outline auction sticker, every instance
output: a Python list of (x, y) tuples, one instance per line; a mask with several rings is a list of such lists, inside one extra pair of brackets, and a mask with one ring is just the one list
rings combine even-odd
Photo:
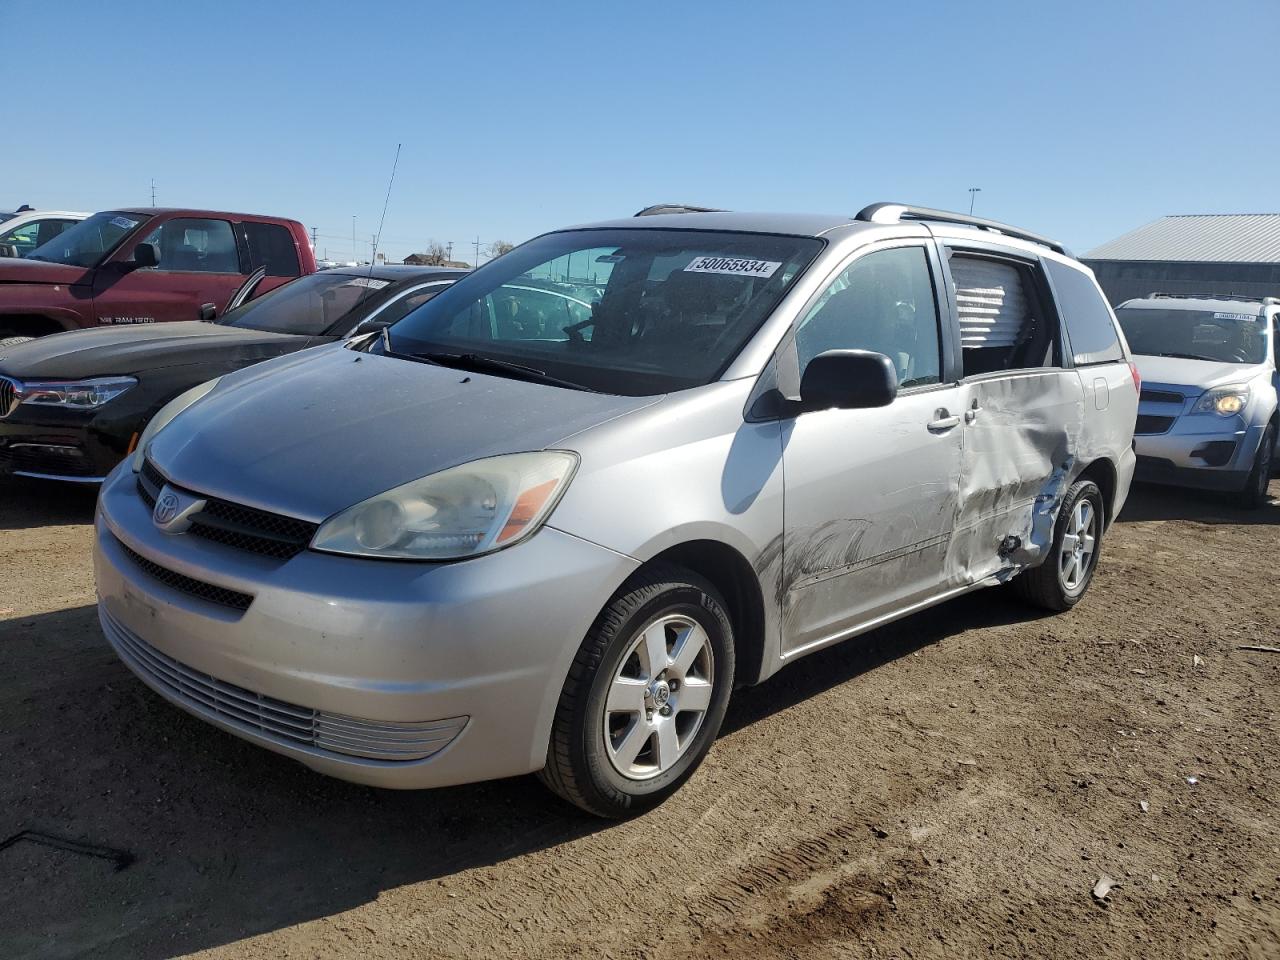
[(772, 276), (782, 263), (745, 258), (714, 256), (700, 256), (695, 258), (684, 268), (684, 272), (692, 272), (752, 276), (767, 278)]
[(1247, 322), (1252, 321), (1256, 322), (1259, 318), (1257, 315), (1237, 313), (1216, 312), (1213, 315), (1214, 319), (1245, 321)]
[(346, 285), (351, 286), (365, 287), (376, 290), (381, 289), (389, 285), (390, 281), (373, 278), (362, 277), (358, 277), (350, 280)]
[(116, 216), (109, 221), (112, 225), (126, 230), (135, 227), (139, 221), (129, 219), (122, 216)]

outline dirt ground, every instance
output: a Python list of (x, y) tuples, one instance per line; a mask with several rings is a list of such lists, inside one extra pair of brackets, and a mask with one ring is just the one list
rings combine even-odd
[[(422, 793), (382, 792), (329, 780), (187, 717), (148, 691), (115, 660), (96, 626), (90, 556), (92, 497), (80, 491), (10, 483), (0, 491), (0, 839), (29, 830), (128, 852), (130, 865), (24, 840), (0, 849), (0, 957), (501, 957), (1280, 957), (1280, 654), (1240, 650), (1242, 644), (1280, 645), (1280, 505), (1245, 514), (1218, 500), (1139, 487), (1106, 541), (1100, 573), (1085, 603), (1066, 616), (1044, 618), (998, 591), (984, 591), (803, 661), (734, 700), (724, 732), (701, 771), (671, 802), (632, 823), (606, 824), (577, 815), (528, 778)], [(1103, 874), (1118, 882), (1103, 905), (1090, 892)]]

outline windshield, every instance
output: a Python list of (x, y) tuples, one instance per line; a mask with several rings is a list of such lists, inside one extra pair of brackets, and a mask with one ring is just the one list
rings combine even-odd
[(1117, 309), (1117, 316), (1132, 351), (1141, 355), (1182, 357), (1209, 361), (1253, 364), (1262, 362), (1266, 356), (1266, 319), (1255, 314), (1234, 311), (1226, 305), (1222, 310), (1123, 308)]
[(94, 267), (116, 248), (124, 237), (141, 223), (151, 218), (145, 215), (110, 212), (100, 212), (72, 226), (27, 254), (25, 258), (83, 267)]
[[(389, 286), (392, 281), (327, 271), (302, 277), (280, 286), (224, 315), (218, 322), (230, 326), (279, 333), (312, 336), (323, 335), (367, 301)], [(350, 332), (347, 327), (331, 331), (337, 336)], [(360, 318), (352, 315), (349, 326), (354, 327)]]
[(643, 229), (569, 231), (546, 235), (521, 246), (465, 278), (391, 328), (387, 339), (392, 353), (465, 355), (520, 364), (582, 388), (624, 395), (649, 395), (705, 384), (719, 376), (823, 246), (817, 239), (759, 234)]

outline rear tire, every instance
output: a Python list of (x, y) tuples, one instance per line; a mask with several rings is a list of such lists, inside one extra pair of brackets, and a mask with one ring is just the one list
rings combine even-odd
[(604, 818), (625, 818), (655, 807), (676, 791), (696, 770), (719, 733), (733, 684), (735, 663), (733, 634), (725, 603), (710, 582), (678, 566), (657, 566), (642, 571), (622, 586), (598, 616), (573, 661), (555, 712), (546, 765), (538, 777), (554, 792), (585, 811)]
[(1269, 501), (1268, 490), (1274, 462), (1276, 440), (1276, 429), (1274, 425), (1268, 425), (1258, 449), (1253, 466), (1242, 492), (1242, 505), (1248, 509), (1259, 509)]
[(1023, 572), (1011, 582), (1018, 596), (1028, 602), (1054, 612), (1063, 612), (1073, 607), (1083, 596), (1091, 583), (1101, 552), (1105, 521), (1105, 507), (1101, 490), (1092, 480), (1078, 480), (1069, 488), (1059, 510), (1049, 554), (1039, 566)]

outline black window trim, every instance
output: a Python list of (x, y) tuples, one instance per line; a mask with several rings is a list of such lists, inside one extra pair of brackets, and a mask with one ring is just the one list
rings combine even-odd
[[(1066, 337), (1066, 326), (1062, 319), (1049, 279), (1049, 272), (1039, 255), (997, 244), (967, 239), (938, 238), (945, 278), (946, 298), (953, 317), (957, 341), (959, 382), (968, 383), (1036, 372), (1070, 370), (1075, 368), (1074, 357)], [(950, 258), (954, 254), (1004, 262), (1030, 271), (1032, 276), (1032, 292), (1045, 316), (1057, 325), (1054, 339), (1055, 361), (1053, 365), (1010, 368), (963, 376), (963, 352), (959, 345), (960, 333), (955, 283), (950, 268)]]

